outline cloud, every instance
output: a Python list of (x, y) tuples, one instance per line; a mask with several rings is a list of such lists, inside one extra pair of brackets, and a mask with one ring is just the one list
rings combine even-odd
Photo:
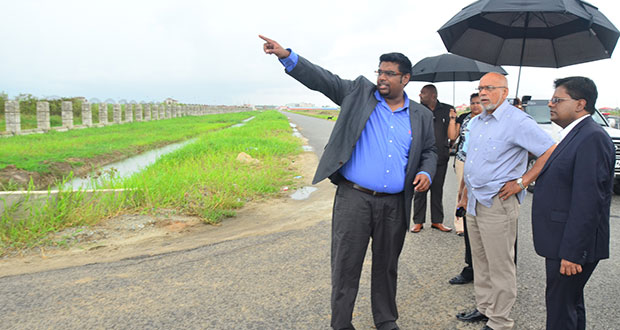
[[(85, 96), (103, 99), (119, 97), (136, 100), (159, 100), (169, 97), (192, 103), (218, 103), (222, 104), (311, 102), (320, 105), (332, 104), (325, 97), (304, 87), (285, 74), (281, 65), (274, 56), (264, 55), (258, 34), (267, 35), (344, 78), (353, 78), (363, 75), (374, 81), (378, 58), (382, 53), (396, 51), (406, 54), (414, 63), (425, 57), (447, 52), (436, 30), (468, 3), (458, 0), (438, 0), (432, 3), (405, 0), (384, 2), (343, 0), (291, 1), (275, 0), (253, 1), (146, 0), (76, 1), (65, 0), (45, 1), (22, 0), (3, 3), (3, 12), (9, 13), (0, 20), (0, 39), (4, 48), (0, 55), (0, 87), (12, 96), (22, 93), (41, 95)], [(611, 72), (620, 72), (616, 51), (613, 59), (559, 69), (523, 68), (520, 94), (530, 93), (539, 98), (551, 96), (553, 79), (571, 74), (589, 75), (599, 86), (599, 105), (620, 106)], [(599, 0), (597, 4), (613, 23), (620, 24), (620, 6), (617, 2)], [(456, 103), (464, 103), (476, 83), (456, 83)], [(452, 83), (437, 83), (441, 100), (452, 103)], [(516, 89), (517, 67), (504, 67), (508, 71), (511, 91)], [(416, 100), (421, 83), (412, 83), (406, 88), (409, 95)]]

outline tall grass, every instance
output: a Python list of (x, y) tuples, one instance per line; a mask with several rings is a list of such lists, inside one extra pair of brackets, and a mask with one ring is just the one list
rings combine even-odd
[[(272, 194), (278, 192), (283, 185), (291, 184), (293, 175), (289, 168), (291, 160), (287, 157), (299, 153), (300, 141), (291, 135), (291, 130), (284, 116), (275, 112), (265, 112), (248, 122), (245, 126), (223, 130), (207, 134), (197, 142), (166, 156), (142, 172), (125, 181), (123, 186), (137, 188), (144, 193), (144, 208), (174, 207), (180, 209), (186, 213), (203, 217), (208, 222), (216, 222), (249, 199)], [(241, 151), (260, 161), (257, 163), (242, 163), (235, 159)]]
[[(215, 223), (225, 217), (235, 215), (234, 211), (248, 201), (272, 196), (280, 191), (282, 186), (293, 184), (293, 177), (297, 174), (292, 164), (293, 156), (301, 152), (301, 141), (291, 135), (291, 129), (285, 116), (274, 111), (256, 113), (255, 118), (243, 126), (208, 132), (200, 137), (197, 141), (163, 157), (143, 171), (125, 179), (114, 180), (106, 187), (115, 188), (125, 188), (125, 192), (114, 194), (97, 194), (92, 197), (87, 193), (66, 191), (38, 206), (7, 210), (0, 217), (0, 247), (5, 250), (54, 243), (47, 241), (48, 234), (68, 227), (94, 224), (107, 217), (124, 212), (154, 213), (159, 209), (175, 209), (185, 214), (199, 216), (207, 223)], [(254, 163), (239, 162), (236, 158), (240, 152), (245, 152), (258, 161)]]

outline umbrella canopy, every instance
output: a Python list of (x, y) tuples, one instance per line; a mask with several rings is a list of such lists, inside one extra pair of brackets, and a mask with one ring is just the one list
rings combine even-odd
[(474, 81), (478, 80), (485, 74), (489, 72), (497, 72), (506, 75), (507, 73), (503, 68), (467, 58), (449, 53), (431, 57), (427, 57), (419, 61), (413, 66), (410, 81), (425, 81), (432, 82), (455, 81)]
[(574, 0), (481, 0), (466, 7), (440, 28), (438, 32), (449, 52), (496, 65), (520, 65), (538, 67), (560, 67), (602, 59), (610, 58), (620, 35), (618, 29), (595, 7), (583, 1)]
[(427, 57), (419, 61), (413, 66), (410, 81), (419, 81), (436, 82), (453, 81), (453, 105), (455, 101), (455, 81), (474, 81), (478, 80), (484, 75), (489, 72), (497, 72), (507, 76), (507, 72), (499, 66), (495, 66), (468, 58), (457, 55), (447, 53), (440, 55), (431, 57)]

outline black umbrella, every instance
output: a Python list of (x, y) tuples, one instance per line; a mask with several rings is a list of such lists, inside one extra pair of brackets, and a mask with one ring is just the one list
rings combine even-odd
[(485, 74), (489, 72), (497, 72), (506, 75), (507, 73), (503, 68), (478, 61), (449, 53), (431, 57), (427, 57), (419, 61), (413, 66), (410, 81), (419, 81), (436, 82), (453, 81), (453, 104), (454, 102), (454, 81), (474, 81), (478, 80)]
[(610, 58), (620, 35), (618, 30), (595, 6), (579, 0), (480, 0), (464, 8), (443, 26), (438, 31), (449, 52), (495, 65), (511, 65), (541, 67), (560, 67), (602, 59)]

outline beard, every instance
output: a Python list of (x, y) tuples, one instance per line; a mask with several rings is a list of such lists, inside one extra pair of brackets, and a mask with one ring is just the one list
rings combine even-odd
[(501, 104), (503, 100), (501, 98), (494, 104), (490, 103), (486, 105), (485, 104), (481, 104), (483, 110), (486, 111), (491, 111), (496, 109)]

